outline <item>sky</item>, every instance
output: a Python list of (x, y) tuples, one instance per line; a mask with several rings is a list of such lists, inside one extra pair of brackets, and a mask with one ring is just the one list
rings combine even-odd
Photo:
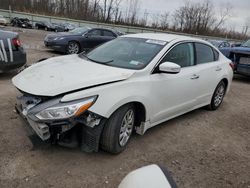
[[(230, 12), (230, 17), (227, 21), (225, 25), (228, 29), (233, 28), (238, 31), (242, 31), (243, 27), (247, 26), (248, 24), (250, 28), (250, 0), (211, 0), (214, 6), (216, 14), (219, 16), (220, 14), (220, 8), (224, 6), (229, 2), (232, 8)], [(140, 2), (140, 11), (142, 15), (144, 11), (146, 8), (148, 12), (153, 15), (153, 14), (162, 13), (166, 11), (167, 12), (173, 13), (173, 11), (177, 9), (181, 6), (187, 1), (185, 0), (139, 0)], [(195, 2), (200, 2), (203, 0), (190, 0), (188, 1)]]

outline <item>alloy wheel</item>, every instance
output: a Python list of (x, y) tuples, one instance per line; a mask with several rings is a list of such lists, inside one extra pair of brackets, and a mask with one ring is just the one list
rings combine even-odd
[(133, 129), (135, 116), (134, 117), (134, 112), (131, 108), (130, 110), (128, 110), (124, 117), (122, 121), (122, 123), (119, 136), (119, 143), (121, 147), (122, 145), (122, 147), (126, 145), (132, 133)]
[(214, 99), (214, 104), (216, 107), (220, 105), (222, 103), (225, 93), (225, 89), (223, 85), (222, 85), (217, 89)]
[(77, 54), (79, 51), (79, 45), (76, 43), (70, 43), (68, 46), (68, 53), (71, 54)]

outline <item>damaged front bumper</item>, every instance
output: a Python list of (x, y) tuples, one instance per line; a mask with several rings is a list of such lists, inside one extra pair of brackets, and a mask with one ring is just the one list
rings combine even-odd
[[(37, 118), (35, 114), (46, 106), (57, 103), (61, 99), (55, 99), (45, 100), (41, 98), (35, 96), (27, 95), (22, 95), (17, 97), (17, 102), (15, 108), (17, 112), (40, 138), (44, 141), (61, 142), (67, 137), (67, 140), (73, 136), (68, 136), (68, 134), (74, 134), (79, 136), (81, 138), (78, 138), (79, 144), (84, 151), (89, 152), (93, 152), (93, 151), (97, 152), (99, 149), (99, 142), (104, 125), (106, 120), (102, 117), (89, 111), (85, 112), (79, 116), (61, 120), (48, 120), (42, 121)], [(70, 131), (74, 129), (74, 127), (76, 131)]]

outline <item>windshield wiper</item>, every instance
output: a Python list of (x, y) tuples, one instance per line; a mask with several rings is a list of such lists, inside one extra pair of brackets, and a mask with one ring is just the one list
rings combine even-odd
[(99, 61), (89, 58), (86, 54), (82, 53), (81, 55), (88, 59), (89, 60), (96, 63), (103, 64), (108, 64), (113, 62), (115, 60), (104, 61), (106, 62)]

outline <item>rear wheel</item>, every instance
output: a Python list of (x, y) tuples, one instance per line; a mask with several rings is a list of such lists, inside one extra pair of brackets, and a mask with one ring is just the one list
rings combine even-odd
[(110, 117), (105, 126), (101, 137), (101, 148), (106, 151), (112, 153), (117, 154), (123, 151), (126, 147), (131, 137), (133, 130), (135, 122), (135, 109), (133, 105), (131, 103), (120, 108)]
[(223, 101), (226, 91), (226, 86), (224, 82), (222, 81), (221, 81), (216, 88), (214, 92), (213, 96), (211, 100), (211, 102), (208, 106), (209, 111), (210, 110), (214, 110), (218, 109)]
[(77, 42), (73, 41), (72, 41), (68, 43), (67, 49), (66, 53), (67, 51), (67, 54), (78, 54), (80, 51), (80, 46)]
[(48, 31), (48, 29), (49, 28), (45, 27), (45, 31)]

